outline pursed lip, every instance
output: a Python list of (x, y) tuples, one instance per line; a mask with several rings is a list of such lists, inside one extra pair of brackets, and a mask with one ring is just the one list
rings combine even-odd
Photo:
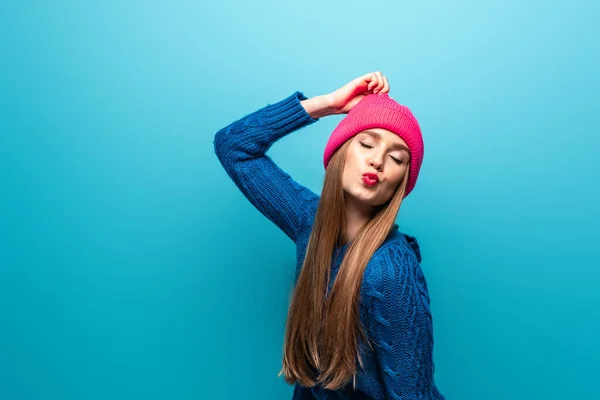
[(374, 180), (375, 182), (379, 182), (379, 178), (377, 174), (373, 173), (370, 173), (368, 172), (363, 174), (363, 176), (365, 176), (369, 178)]

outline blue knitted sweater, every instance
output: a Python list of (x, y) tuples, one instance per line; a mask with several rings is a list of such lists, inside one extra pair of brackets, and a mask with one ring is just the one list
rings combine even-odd
[[(364, 273), (360, 294), (360, 318), (374, 346), (361, 348), (365, 368), (358, 370), (355, 390), (351, 383), (341, 390), (331, 391), (318, 386), (310, 388), (295, 384), (292, 400), (321, 399), (389, 399), (402, 400), (431, 399), (444, 400), (434, 382), (433, 341), (433, 326), (426, 280), (420, 266), (421, 256), (418, 243), (414, 237), (401, 233), (395, 224), (393, 231), (371, 258)], [(261, 213), (275, 224), (295, 243), (297, 251), (296, 280), (299, 275), (319, 200), (319, 196), (297, 182), (279, 167), (265, 154), (272, 144), (281, 137), (319, 120), (311, 117), (299, 101), (308, 98), (297, 91), (288, 97), (249, 114), (221, 129), (214, 136), (214, 150), (226, 172), (243, 194)], [(332, 262), (330, 288), (334, 280), (348, 245), (344, 244), (335, 250)]]

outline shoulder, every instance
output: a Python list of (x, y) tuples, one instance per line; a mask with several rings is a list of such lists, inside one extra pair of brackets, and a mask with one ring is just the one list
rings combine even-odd
[(400, 233), (395, 235), (376, 250), (369, 263), (369, 275), (374, 286), (380, 288), (384, 285), (406, 280), (413, 275), (419, 266), (419, 262), (414, 251), (408, 243), (404, 235)]
[(420, 266), (421, 257), (419, 245), (415, 237), (406, 234), (396, 229), (390, 236), (377, 250), (371, 258), (371, 262), (379, 268), (381, 272), (394, 273), (406, 272), (409, 270), (413, 270)]
[(424, 301), (426, 306), (430, 305), (426, 279), (420, 264), (420, 252), (415, 238), (399, 232), (392, 238), (384, 243), (374, 254), (367, 267), (366, 276), (369, 296), (381, 300), (390, 297), (408, 295), (412, 293)]

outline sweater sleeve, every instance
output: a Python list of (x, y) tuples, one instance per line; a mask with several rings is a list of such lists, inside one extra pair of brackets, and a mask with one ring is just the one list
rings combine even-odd
[(434, 365), (433, 360), (433, 337), (432, 324), (425, 278), (413, 252), (400, 246), (388, 246), (374, 264), (377, 277), (373, 290), (373, 301), (371, 306), (372, 318), (374, 318), (373, 329), (374, 348), (382, 373), (386, 398), (397, 400), (428, 400), (440, 398), (437, 394), (433, 380)]
[(311, 117), (300, 103), (300, 100), (308, 99), (301, 92), (297, 91), (289, 96), (273, 104), (269, 104), (233, 122), (216, 133), (213, 142), (215, 153), (226, 172), (247, 199), (265, 216), (275, 224), (290, 238), (295, 242), (303, 221), (309, 210), (308, 203), (316, 200), (320, 197), (297, 182), (288, 174), (275, 164), (271, 158), (265, 154), (272, 144), (280, 138), (292, 132), (319, 120)]

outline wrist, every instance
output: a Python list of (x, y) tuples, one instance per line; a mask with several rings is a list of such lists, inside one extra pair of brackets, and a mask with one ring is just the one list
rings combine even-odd
[(319, 95), (302, 101), (299, 103), (304, 107), (306, 111), (312, 118), (317, 119), (330, 115), (337, 114), (337, 111), (332, 105), (331, 99), (329, 95)]

